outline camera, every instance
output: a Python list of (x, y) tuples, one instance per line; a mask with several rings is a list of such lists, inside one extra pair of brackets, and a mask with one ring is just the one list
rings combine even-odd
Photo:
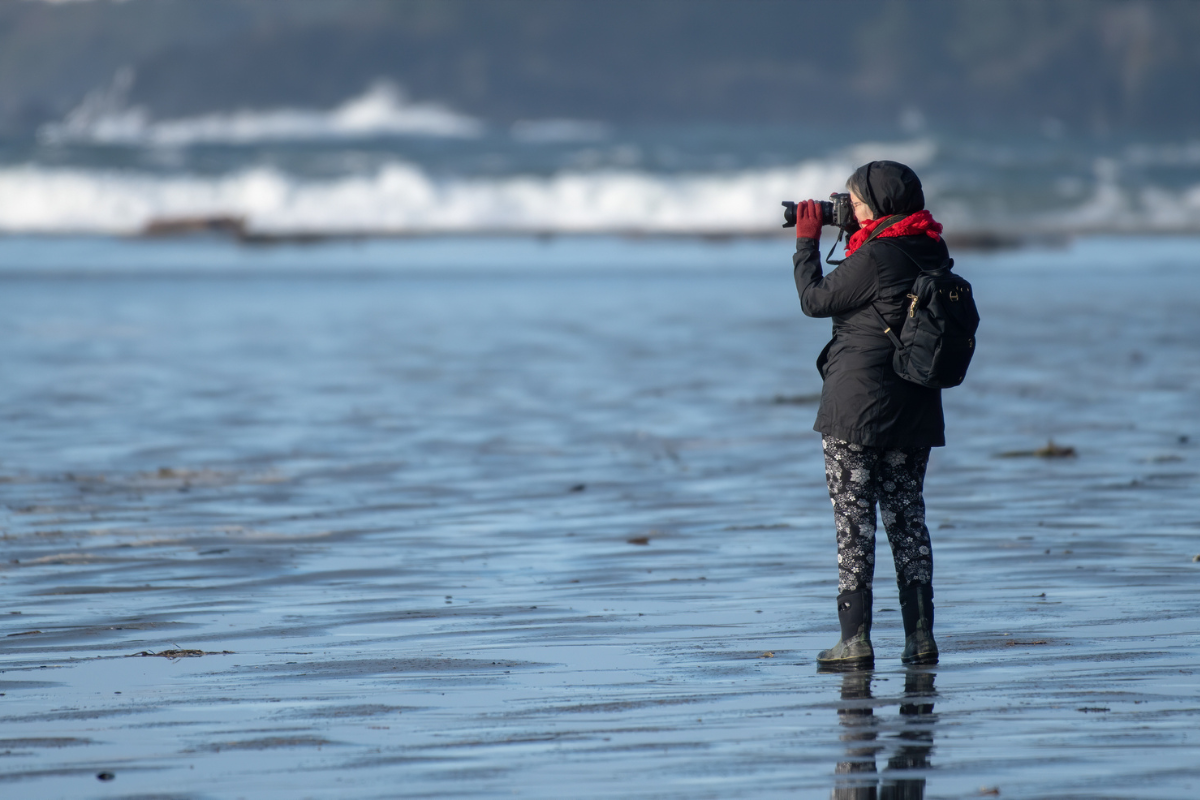
[[(822, 225), (836, 227), (846, 232), (856, 231), (859, 227), (853, 211), (850, 195), (846, 193), (831, 193), (829, 201), (818, 201), (822, 214)], [(785, 222), (782, 227), (794, 227), (796, 223), (796, 202), (783, 201)]]

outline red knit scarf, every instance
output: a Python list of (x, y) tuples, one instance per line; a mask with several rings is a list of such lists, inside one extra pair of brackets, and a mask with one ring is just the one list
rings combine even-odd
[[(922, 210), (899, 221), (887, 228), (875, 238), (883, 238), (925, 234), (939, 241), (943, 227), (940, 223), (936, 222), (928, 210)], [(856, 232), (851, 236), (845, 248), (845, 257), (852, 255), (865, 241), (877, 227), (890, 217), (885, 216), (867, 222)]]

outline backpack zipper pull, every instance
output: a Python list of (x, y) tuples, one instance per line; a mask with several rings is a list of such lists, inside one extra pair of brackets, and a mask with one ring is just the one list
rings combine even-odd
[(916, 308), (919, 300), (918, 296), (914, 294), (907, 294), (906, 296), (912, 301), (909, 308), (908, 315), (910, 318), (914, 317)]

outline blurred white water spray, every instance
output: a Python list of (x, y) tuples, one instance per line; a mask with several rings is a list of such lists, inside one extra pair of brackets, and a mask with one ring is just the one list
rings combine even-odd
[(484, 130), (481, 122), (438, 103), (411, 103), (402, 88), (390, 81), (377, 81), (360, 94), (328, 110), (286, 108), (232, 111), (175, 119), (155, 120), (147, 109), (130, 104), (129, 97), (137, 77), (131, 68), (119, 69), (110, 84), (92, 91), (60, 122), (47, 124), (39, 132), (39, 139), (46, 144), (75, 143), (112, 144), (135, 146), (179, 147), (200, 144), (246, 144), (269, 141), (360, 139), (389, 136), (476, 137)]
[(19, 166), (0, 169), (0, 230), (12, 232), (135, 234), (155, 219), (218, 216), (242, 217), (251, 230), (267, 233), (351, 233), (532, 232), (760, 233), (778, 229), (782, 218), (780, 198), (822, 196), (840, 188), (851, 168), (849, 162), (813, 160), (792, 167), (713, 174), (654, 175), (635, 171), (567, 172), (547, 177), (520, 176), (436, 180), (414, 165), (395, 161), (369, 175), (307, 181), (264, 166), (216, 177)]

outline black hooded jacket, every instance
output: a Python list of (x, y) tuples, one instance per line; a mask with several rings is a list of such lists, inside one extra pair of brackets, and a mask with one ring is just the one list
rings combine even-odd
[[(895, 332), (900, 330), (907, 313), (907, 295), (921, 267), (932, 270), (949, 258), (945, 242), (923, 234), (875, 239), (862, 246), (827, 276), (823, 275), (818, 242), (799, 237), (793, 259), (795, 280), (803, 312), (809, 317), (833, 317), (833, 338), (818, 357), (817, 367), (824, 381), (814, 430), (852, 443), (890, 449), (944, 446), (944, 421), (940, 392), (901, 379), (891, 367), (894, 347), (870, 309), (872, 303)], [(925, 206), (919, 180), (910, 168), (891, 162), (872, 162), (857, 171), (848, 183), (877, 217), (915, 213)]]

